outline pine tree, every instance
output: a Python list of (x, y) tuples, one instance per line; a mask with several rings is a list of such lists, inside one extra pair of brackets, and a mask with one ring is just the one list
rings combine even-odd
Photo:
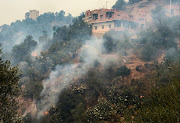
[[(16, 100), (18, 95), (19, 95), (20, 90), (18, 84), (19, 80), (18, 69), (17, 67), (13, 67), (10, 62), (11, 61), (3, 61), (0, 55), (0, 122), (11, 123), (16, 122), (14, 123), (18, 123), (21, 122), (21, 118), (18, 115), (17, 108), (18, 110), (18, 104)], [(0, 49), (0, 54), (2, 53)]]

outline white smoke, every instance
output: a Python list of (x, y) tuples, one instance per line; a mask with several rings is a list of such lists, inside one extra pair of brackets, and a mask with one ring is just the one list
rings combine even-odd
[(125, 3), (128, 3), (130, 1), (128, 0), (124, 0)]
[(91, 39), (93, 40), (89, 40), (84, 44), (79, 52), (79, 56), (83, 58), (83, 62), (82, 62), (75, 64), (71, 64), (60, 66), (62, 65), (57, 66), (55, 70), (50, 73), (50, 75), (49, 79), (43, 81), (43, 86), (44, 88), (41, 94), (42, 99), (38, 105), (38, 109), (37, 116), (38, 118), (42, 116), (44, 113), (46, 111), (53, 105), (57, 102), (59, 94), (61, 93), (62, 89), (63, 89), (70, 84), (73, 80), (78, 78), (86, 74), (89, 68), (94, 66), (94, 62), (97, 60), (101, 63), (102, 63), (107, 60), (102, 58), (102, 54), (104, 50), (103, 43), (105, 42), (101, 39)]

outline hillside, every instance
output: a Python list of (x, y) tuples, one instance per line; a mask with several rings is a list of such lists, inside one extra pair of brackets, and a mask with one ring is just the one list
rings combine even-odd
[(23, 20), (22, 21), (18, 20), (15, 22), (13, 22), (9, 25), (2, 25), (0, 28), (0, 43), (6, 48), (2, 49), (6, 52), (10, 52), (12, 49), (12, 47), (16, 45), (21, 43), (26, 36), (31, 35), (37, 40), (43, 33), (45, 30), (50, 38), (53, 34), (53, 28), (54, 26), (58, 26), (60, 27), (62, 26), (71, 24), (73, 18), (71, 14), (70, 14), (67, 16), (65, 16), (65, 13), (62, 9), (62, 11), (54, 13), (48, 12), (50, 13), (45, 13), (39, 16), (36, 21), (28, 18)]
[[(179, 102), (180, 95), (179, 91), (180, 87), (180, 32), (180, 16), (168, 16), (162, 7), (155, 7), (156, 1), (138, 0), (135, 3), (129, 0), (129, 4), (120, 9), (133, 15), (141, 16), (145, 14), (151, 18), (148, 23), (149, 25), (145, 28), (137, 31), (136, 35), (127, 35), (127, 33), (119, 32), (112, 30), (108, 32), (101, 38), (97, 38), (92, 35), (92, 26), (83, 21), (84, 14), (66, 23), (69, 18), (63, 15), (62, 26), (58, 25), (54, 25), (54, 20), (48, 21), (42, 24), (37, 22), (29, 23), (29, 26), (40, 26), (31, 31), (36, 34), (40, 27), (45, 28), (46, 23), (49, 30), (53, 25), (52, 33), (52, 38), (47, 31), (43, 31), (42, 35), (38, 35), (38, 39), (27, 32), (28, 34), (23, 41), (15, 45), (10, 43), (12, 49), (7, 52), (3, 52), (0, 56), (0, 77), (3, 78), (0, 88), (2, 88), (0, 97), (1, 101), (0, 109), (6, 108), (7, 112), (0, 111), (0, 120), (3, 122), (46, 123), (101, 123), (152, 122), (179, 122), (180, 107)], [(20, 29), (12, 25), (3, 28), (0, 34), (0, 40), (4, 40), (4, 38), (11, 38), (10, 42), (15, 40), (11, 36), (7, 36), (11, 27), (13, 30)], [(47, 15), (52, 15), (53, 13), (42, 15), (42, 18)], [(31, 20), (25, 20), (19, 25)], [(18, 66), (13, 68), (11, 63)], [(6, 50), (4, 45), (0, 46)], [(12, 62), (5, 61), (6, 58)], [(16, 88), (18, 91), (15, 93)]]

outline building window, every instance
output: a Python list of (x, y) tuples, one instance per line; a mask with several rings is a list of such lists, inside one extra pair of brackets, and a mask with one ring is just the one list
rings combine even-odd
[(102, 25), (102, 29), (104, 29), (104, 25)]
[(95, 26), (95, 30), (97, 30), (97, 26)]
[(111, 28), (111, 25), (109, 25), (109, 28)]
[(94, 14), (93, 16), (93, 20), (97, 20), (98, 18), (98, 14)]
[(129, 15), (129, 17), (133, 18), (133, 15)]
[(113, 12), (107, 12), (106, 15), (107, 18), (109, 19), (113, 17)]
[(113, 17), (112, 16), (112, 14), (109, 14), (109, 18)]
[(103, 15), (100, 15), (101, 20), (103, 17)]
[(139, 21), (144, 21), (144, 19), (139, 19)]

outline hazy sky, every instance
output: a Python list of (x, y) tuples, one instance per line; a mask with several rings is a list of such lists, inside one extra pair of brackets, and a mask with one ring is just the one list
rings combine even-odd
[[(9, 24), (17, 20), (21, 20), (25, 18), (25, 13), (32, 9), (35, 9), (40, 11), (40, 14), (42, 14), (46, 12), (60, 12), (58, 11), (63, 10), (67, 13), (66, 14), (70, 13), (74, 16), (78, 16), (81, 12), (91, 9), (89, 10), (101, 8), (106, 6), (106, 0), (0, 0), (0, 25), (7, 24)], [(107, 3), (108, 8), (110, 8), (115, 4), (116, 0), (107, 0), (108, 5)]]

